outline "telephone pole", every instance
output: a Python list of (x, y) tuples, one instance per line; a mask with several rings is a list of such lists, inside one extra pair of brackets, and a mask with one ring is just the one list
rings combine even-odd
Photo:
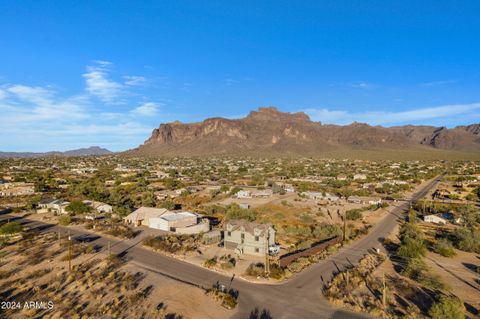
[(383, 272), (382, 280), (383, 284), (382, 295), (382, 303), (385, 310), (386, 308), (386, 289), (387, 291), (386, 287), (385, 278), (385, 273)]
[(69, 234), (68, 238), (69, 242), (69, 248), (68, 259), (69, 263), (68, 264), (69, 272), (71, 272), (71, 267), (72, 251), (72, 238)]
[(346, 237), (346, 210), (343, 215), (343, 243), (345, 243), (347, 238)]
[(269, 240), (269, 231), (267, 228), (266, 232), (267, 231), (265, 238), (265, 259), (266, 257), (265, 264), (265, 275), (268, 277), (270, 271), (269, 258), (268, 244)]

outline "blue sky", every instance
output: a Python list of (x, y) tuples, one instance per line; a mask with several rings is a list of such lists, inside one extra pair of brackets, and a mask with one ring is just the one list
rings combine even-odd
[(33, 151), (64, 150), (97, 145), (118, 151), (134, 147), (143, 142), (160, 123), (176, 120), (191, 122), (214, 116), (239, 117), (260, 106), (274, 105), (283, 111), (305, 111), (315, 120), (324, 123), (348, 124), (354, 121), (367, 122), (374, 125), (423, 124), (452, 126), (480, 122), (480, 1), (149, 1), (3, 1), (0, 6), (0, 151)]

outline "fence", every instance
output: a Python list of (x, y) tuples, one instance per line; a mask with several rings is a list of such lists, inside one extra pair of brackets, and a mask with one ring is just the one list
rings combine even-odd
[(313, 245), (309, 248), (304, 250), (293, 252), (286, 254), (279, 257), (279, 263), (280, 267), (285, 267), (300, 257), (308, 257), (316, 254), (322, 251), (335, 244), (342, 242), (342, 236), (336, 236), (338, 237), (331, 238), (317, 243)]

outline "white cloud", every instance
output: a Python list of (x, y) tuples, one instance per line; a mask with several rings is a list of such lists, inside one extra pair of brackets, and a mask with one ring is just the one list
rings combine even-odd
[(360, 82), (352, 82), (347, 85), (353, 88), (360, 89), (371, 89), (376, 88), (376, 86), (375, 84), (363, 81), (358, 81)]
[(0, 89), (0, 101), (6, 98), (7, 98), (7, 92), (4, 90)]
[(332, 83), (328, 86), (332, 87), (349, 88), (357, 89), (366, 90), (374, 89), (378, 87), (378, 85), (370, 82), (364, 81), (356, 81), (354, 82), (338, 82)]
[(147, 102), (140, 105), (133, 110), (131, 112), (136, 115), (143, 116), (153, 116), (157, 114), (159, 106), (159, 104), (151, 102)]
[(224, 81), (225, 85), (224, 83), (225, 86), (230, 86), (240, 83), (240, 81), (232, 78), (226, 78)]
[(445, 122), (453, 118), (463, 117), (472, 115), (472, 120), (475, 120), (475, 114), (480, 108), (480, 103), (473, 103), (471, 104), (457, 104), (415, 109), (406, 111), (390, 112), (378, 112), (374, 111), (364, 112), (352, 112), (340, 110), (332, 110), (324, 108), (317, 109), (313, 108), (304, 110), (313, 120), (331, 124), (348, 124), (354, 122), (362, 122), (374, 125), (384, 125), (413, 124), (442, 119)]
[(124, 84), (128, 86), (141, 86), (145, 84), (146, 82), (146, 78), (142, 76), (123, 76), (124, 81), (125, 80)]
[(102, 102), (107, 103), (119, 102), (118, 100), (122, 93), (123, 85), (110, 79), (109, 78), (109, 68), (113, 63), (106, 61), (95, 61), (95, 65), (87, 66), (87, 73), (83, 74), (83, 76), (86, 80), (86, 88), (87, 92), (99, 98)]
[(419, 86), (424, 87), (433, 87), (442, 86), (450, 84), (453, 84), (458, 82), (458, 80), (442, 80), (438, 81), (434, 81), (422, 83), (419, 84)]

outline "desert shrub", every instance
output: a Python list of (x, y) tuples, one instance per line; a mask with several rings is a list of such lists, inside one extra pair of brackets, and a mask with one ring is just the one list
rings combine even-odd
[(210, 268), (214, 267), (217, 263), (217, 257), (215, 256), (211, 258), (206, 260), (204, 263), (204, 266), (208, 268)]
[(104, 233), (106, 234), (117, 237), (125, 238), (130, 239), (135, 237), (136, 236), (136, 232), (134, 231), (129, 227), (125, 225), (116, 225), (109, 227), (109, 229)]
[(397, 251), (397, 255), (408, 258), (418, 258), (423, 257), (425, 256), (427, 251), (425, 243), (422, 241), (417, 240), (410, 238), (405, 238), (405, 239), (399, 247)]
[[(250, 264), (246, 271), (246, 274), (253, 277), (265, 277), (265, 265), (262, 263), (254, 263)], [(269, 277), (275, 279), (282, 279), (285, 275), (285, 271), (280, 267), (276, 264), (271, 264), (270, 267)]]
[(445, 289), (446, 287), (444, 283), (441, 280), (439, 276), (432, 274), (430, 269), (425, 263), (425, 262), (419, 259), (410, 259), (406, 265), (401, 272), (401, 274), (412, 279), (425, 286), (434, 289)]
[(251, 263), (248, 268), (247, 267), (245, 274), (254, 277), (263, 277), (265, 274), (265, 268), (264, 264), (259, 262), (260, 263)]
[(152, 236), (145, 238), (143, 244), (146, 246), (152, 247), (153, 249), (170, 253), (184, 253), (197, 250), (200, 240), (199, 236), (195, 235), (166, 235), (164, 236)]
[(229, 293), (226, 293), (223, 298), (222, 305), (224, 307), (228, 309), (233, 309), (236, 307), (237, 303), (235, 296)]
[(234, 203), (228, 206), (226, 210), (225, 217), (227, 220), (242, 219), (248, 220), (253, 222), (256, 218), (254, 211), (250, 209), (247, 209), (241, 208), (238, 204)]
[(456, 255), (456, 253), (451, 242), (447, 239), (441, 238), (443, 239), (438, 240), (434, 247), (435, 252), (445, 257), (452, 257)]
[(72, 220), (71, 216), (67, 215), (63, 215), (58, 218), (58, 224), (61, 225), (65, 226), (70, 224), (72, 221)]
[(329, 224), (324, 224), (322, 225), (316, 226), (312, 232), (316, 239), (319, 241), (327, 239), (338, 236), (342, 234), (342, 230), (340, 226), (336, 224), (333, 225)]
[(16, 222), (10, 222), (3, 224), (0, 228), (0, 234), (3, 235), (9, 235), (21, 232), (23, 229), (22, 225), (20, 223)]
[(349, 220), (357, 220), (362, 218), (363, 217), (362, 213), (360, 209), (351, 209), (346, 211), (346, 219)]
[(466, 228), (459, 228), (454, 231), (453, 236), (453, 242), (456, 248), (464, 251), (471, 252), (480, 253), (480, 230), (474, 230)]
[(231, 269), (235, 267), (236, 263), (236, 259), (232, 256), (230, 254), (226, 255), (228, 254), (221, 256), (220, 259), (222, 261), (221, 266), (222, 269)]
[(272, 264), (270, 267), (270, 271), (269, 276), (274, 279), (280, 280), (281, 279), (285, 276), (285, 271), (281, 267), (276, 264)]
[(441, 296), (439, 300), (433, 304), (428, 313), (433, 319), (465, 319), (465, 308), (462, 302), (457, 298), (453, 297)]

